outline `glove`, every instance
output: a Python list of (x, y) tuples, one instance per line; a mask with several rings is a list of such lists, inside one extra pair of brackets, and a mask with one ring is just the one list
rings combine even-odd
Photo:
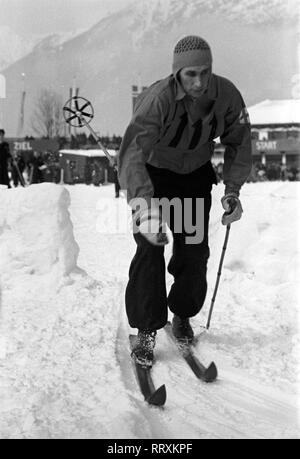
[(222, 205), (225, 211), (225, 212), (222, 217), (222, 224), (225, 225), (231, 224), (231, 223), (240, 219), (242, 215), (243, 210), (239, 199), (237, 194), (232, 192), (232, 193), (225, 194), (221, 200)]
[(166, 225), (161, 216), (159, 209), (151, 208), (140, 211), (136, 223), (139, 230), (142, 235), (152, 244), (156, 246), (162, 246), (167, 245), (169, 241), (166, 232)]

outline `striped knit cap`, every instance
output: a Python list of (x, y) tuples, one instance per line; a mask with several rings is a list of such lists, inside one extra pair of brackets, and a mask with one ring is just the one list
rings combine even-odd
[(200, 37), (196, 36), (186, 36), (179, 41), (176, 45), (174, 50), (173, 63), (173, 75), (176, 75), (177, 72), (184, 67), (188, 67), (199, 66), (212, 63), (212, 57), (211, 50), (208, 44), (205, 40)]

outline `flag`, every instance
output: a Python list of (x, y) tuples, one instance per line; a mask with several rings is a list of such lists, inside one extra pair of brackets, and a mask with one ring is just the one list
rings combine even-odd
[(239, 116), (239, 124), (250, 124), (250, 121), (249, 114), (246, 107), (244, 107), (241, 111), (241, 112)]

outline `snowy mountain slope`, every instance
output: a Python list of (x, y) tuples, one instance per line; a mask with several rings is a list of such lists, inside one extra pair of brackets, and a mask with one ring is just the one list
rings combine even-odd
[(74, 76), (81, 93), (93, 102), (96, 116), (94, 122), (98, 132), (122, 134), (131, 115), (131, 85), (138, 83), (139, 75), (144, 86), (170, 74), (173, 48), (178, 39), (187, 34), (199, 34), (207, 38), (213, 50), (215, 72), (232, 79), (242, 92), (248, 105), (270, 98), (290, 98), (292, 87), (291, 77), (298, 72), (296, 58), (298, 22), (295, 13), (295, 3), (276, 0), (247, 2), (187, 0), (158, 0), (153, 2), (140, 1), (101, 20), (84, 33), (56, 46), (39, 46), (27, 56), (6, 69), (4, 73), (8, 81), (7, 98), (1, 105), (8, 133), (14, 134), (17, 127), (20, 93), (20, 75), (24, 72), (26, 76), (26, 113), (25, 120), (26, 130), (31, 130), (31, 118), (37, 94), (41, 88), (52, 87), (67, 100)]
[[(29, 274), (31, 263), (37, 264), (42, 233), (37, 239), (36, 256), (24, 270), (22, 253), (19, 237), (25, 233), (30, 240), (30, 229), (34, 223), (38, 235), (48, 210), (42, 219), (39, 212), (23, 222), (23, 233), (0, 222), (0, 253), (10, 243), (13, 264), (1, 267), (0, 280), (0, 438), (278, 438), (299, 438), (299, 367), (298, 360), (300, 339), (298, 313), (299, 293), (295, 288), (299, 273), (299, 247), (296, 243), (299, 216), (295, 212), (296, 200), (300, 193), (299, 183), (271, 183), (246, 184), (241, 195), (244, 209), (243, 219), (232, 227), (220, 286), (210, 331), (200, 336), (196, 352), (205, 363), (215, 359), (219, 369), (219, 379), (215, 384), (207, 385), (197, 381), (161, 330), (158, 335), (154, 380), (157, 385), (166, 383), (168, 392), (167, 405), (163, 411), (148, 408), (143, 401), (133, 376), (127, 340), (129, 330), (124, 312), (124, 292), (130, 260), (136, 248), (131, 233), (100, 233), (105, 226), (111, 229), (117, 215), (117, 208), (122, 209), (122, 220), (127, 218), (125, 201), (113, 199), (113, 186), (98, 188), (82, 186), (67, 187), (71, 197), (70, 217), (64, 212), (64, 226), (72, 219), (75, 239), (80, 248), (77, 265), (69, 275), (62, 278), (54, 267), (56, 257), (49, 257), (48, 271)], [(209, 289), (205, 308), (192, 322), (199, 335), (206, 320), (225, 232), (220, 223), (221, 210), (219, 201), (224, 187), (220, 185), (214, 191), (210, 236), (211, 254), (208, 273)], [(23, 214), (26, 207), (19, 205), (18, 193), (34, 192), (32, 187), (27, 190), (0, 191), (4, 204), (7, 193), (16, 204), (10, 215)], [(37, 185), (40, 206), (59, 187), (46, 184), (47, 190)], [(50, 246), (55, 254), (57, 241), (55, 237)], [(170, 258), (171, 248), (170, 244), (166, 249), (166, 259)], [(67, 240), (74, 236), (68, 225)]]
[(39, 40), (39, 41), (35, 46), (33, 49), (33, 52), (46, 52), (50, 50), (55, 50), (58, 46), (58, 48), (62, 47), (64, 43), (70, 40), (83, 33), (84, 33), (85, 29), (83, 28), (84, 29), (73, 30), (75, 31), (64, 32), (52, 34), (46, 36)]
[(34, 46), (41, 38), (37, 37), (28, 38), (28, 37), (21, 36), (13, 31), (10, 27), (6, 26), (0, 26), (0, 71), (12, 64), (19, 59), (23, 57), (30, 52), (31, 52)]
[(8, 67), (32, 52), (46, 52), (56, 47), (60, 47), (65, 42), (84, 32), (84, 29), (80, 29), (68, 32), (64, 32), (47, 35), (34, 34), (30, 36), (26, 35), (20, 35), (16, 33), (8, 26), (0, 26), (0, 71)]
[(287, 20), (293, 20), (299, 9), (299, 4), (297, 0), (286, 1), (282, 0), (241, 0), (237, 2), (236, 0), (212, 0), (208, 2), (207, 0), (154, 0), (150, 2), (147, 0), (137, 0), (132, 2), (132, 6), (141, 21), (143, 21), (143, 25), (148, 24), (162, 22), (168, 22), (170, 18), (175, 15), (187, 17), (191, 17), (200, 10), (204, 13), (208, 12), (216, 14), (221, 14), (231, 21), (241, 20), (244, 24), (269, 24), (272, 22), (281, 22)]

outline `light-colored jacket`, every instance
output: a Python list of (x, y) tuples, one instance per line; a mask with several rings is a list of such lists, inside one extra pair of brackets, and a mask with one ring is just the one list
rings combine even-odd
[(180, 174), (188, 174), (203, 165), (212, 158), (215, 140), (218, 136), (225, 147), (224, 160), (224, 182), (226, 186), (226, 192), (238, 192), (249, 176), (252, 163), (250, 122), (243, 98), (237, 88), (228, 80), (213, 73), (207, 94), (205, 117), (200, 115), (203, 111), (203, 107), (199, 106), (186, 95), (180, 84), (172, 75), (155, 83), (143, 92), (137, 100), (133, 116), (123, 138), (120, 149), (118, 169), (121, 188), (127, 191), (127, 198), (129, 202), (132, 198), (142, 197), (148, 200), (153, 196), (153, 187), (145, 165), (148, 163), (159, 168), (165, 168)]

